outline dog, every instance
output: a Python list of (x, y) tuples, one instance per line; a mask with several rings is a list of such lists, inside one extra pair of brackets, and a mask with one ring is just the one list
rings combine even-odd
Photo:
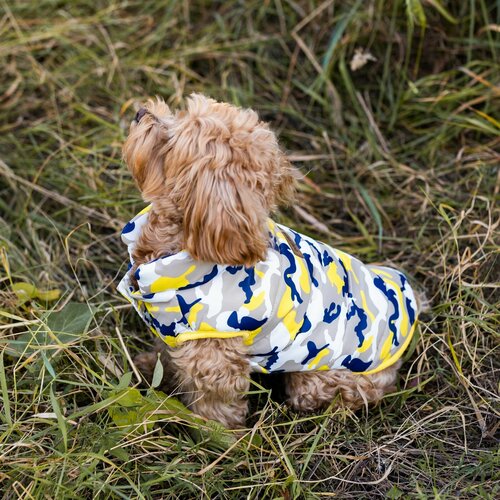
[(410, 342), (417, 320), (417, 300), (404, 274), (388, 267), (366, 266), (356, 258), (274, 222), (269, 217), (278, 206), (292, 201), (299, 175), (280, 148), (276, 136), (253, 110), (244, 109), (194, 93), (187, 99), (185, 109), (172, 112), (162, 99), (151, 100), (136, 114), (123, 147), (123, 157), (148, 206), (125, 226), (122, 237), (128, 247), (131, 265), (118, 287), (159, 339), (151, 351), (137, 355), (135, 365), (150, 382), (159, 356), (164, 369), (161, 388), (166, 391), (179, 390), (182, 401), (201, 417), (219, 421), (228, 428), (243, 428), (248, 410), (247, 394), (252, 372), (282, 373), (288, 405), (303, 413), (327, 406), (337, 397), (342, 404), (354, 410), (379, 400), (394, 389), (402, 354)]

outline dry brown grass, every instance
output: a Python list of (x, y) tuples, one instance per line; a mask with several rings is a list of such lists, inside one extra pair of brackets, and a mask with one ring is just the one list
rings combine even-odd
[[(0, 272), (0, 484), (5, 498), (204, 498), (437, 497), (498, 497), (499, 267), (498, 257), (499, 127), (499, 6), (485, 0), (453, 1), (274, 1), (224, 2), (47, 1), (0, 1)], [(280, 214), (283, 222), (368, 260), (388, 260), (406, 270), (424, 289), (431, 305), (404, 367), (399, 391), (371, 412), (347, 413), (334, 404), (324, 413), (303, 418), (282, 407), (277, 391), (270, 399), (267, 379), (256, 380), (252, 393), (253, 415), (247, 436), (239, 440), (210, 423), (202, 424), (173, 399), (130, 389), (136, 382), (127, 358), (150, 345), (152, 338), (116, 292), (117, 279), (125, 269), (125, 250), (117, 237), (121, 225), (142, 206), (119, 155), (133, 103), (158, 93), (175, 106), (192, 90), (255, 109), (278, 130), (282, 142), (306, 176), (301, 185), (298, 205)], [(349, 65), (358, 47), (377, 58), (354, 72)]]

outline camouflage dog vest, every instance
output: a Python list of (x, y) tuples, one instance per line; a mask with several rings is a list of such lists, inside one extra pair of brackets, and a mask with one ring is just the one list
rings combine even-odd
[[(134, 276), (139, 288), (134, 288), (128, 271), (117, 288), (131, 303), (145, 323), (171, 347), (193, 339), (241, 337), (248, 348), (249, 361), (253, 370), (265, 373), (338, 369), (345, 369), (365, 374), (375, 373), (395, 363), (407, 347), (415, 329), (417, 317), (415, 296), (405, 276), (399, 271), (385, 267), (364, 264), (354, 257), (269, 220), (268, 225), (269, 247), (266, 260), (251, 267), (225, 265), (196, 261), (185, 251), (162, 257), (138, 266)], [(132, 251), (148, 215), (149, 206), (123, 227), (122, 238), (128, 247), (132, 266)]]

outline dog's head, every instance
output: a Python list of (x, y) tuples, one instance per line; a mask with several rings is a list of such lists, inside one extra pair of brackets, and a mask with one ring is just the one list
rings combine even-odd
[(255, 112), (212, 100), (201, 95), (193, 94), (187, 101), (186, 110), (173, 113), (162, 100), (150, 101), (136, 115), (123, 149), (125, 160), (145, 200), (153, 203), (168, 198), (179, 210), (183, 218), (184, 247), (196, 259), (224, 264), (251, 265), (265, 258), (268, 245), (266, 221), (269, 214), (278, 204), (289, 200), (293, 194), (297, 174), (280, 149), (275, 134), (260, 120)]

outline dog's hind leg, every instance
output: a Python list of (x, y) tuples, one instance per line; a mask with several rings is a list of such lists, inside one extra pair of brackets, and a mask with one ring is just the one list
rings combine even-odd
[(285, 375), (287, 400), (288, 404), (296, 410), (305, 412), (315, 410), (329, 405), (335, 397), (340, 396), (338, 403), (355, 410), (366, 404), (379, 402), (386, 393), (394, 392), (397, 373), (402, 362), (399, 361), (392, 366), (372, 375), (360, 375), (347, 370), (336, 370), (313, 372), (297, 372), (289, 373)]

